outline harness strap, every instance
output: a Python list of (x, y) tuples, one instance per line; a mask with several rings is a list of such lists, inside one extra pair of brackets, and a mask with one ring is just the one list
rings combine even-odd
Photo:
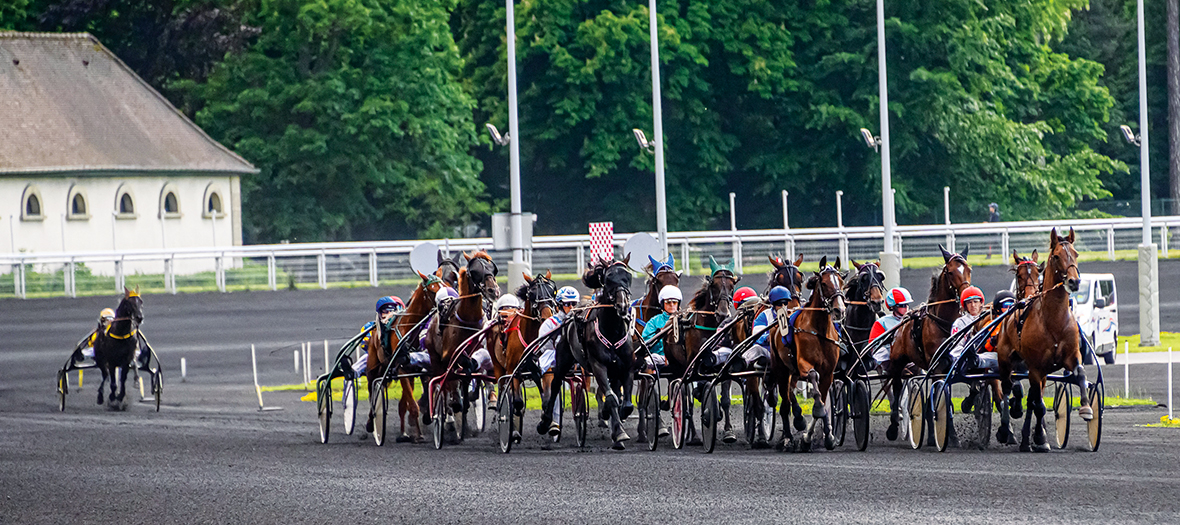
[(594, 328), (595, 334), (601, 343), (610, 348), (617, 349), (623, 346), (628, 339), (627, 334), (625, 334), (618, 342), (611, 342), (603, 335), (600, 329), (601, 323), (595, 319)]

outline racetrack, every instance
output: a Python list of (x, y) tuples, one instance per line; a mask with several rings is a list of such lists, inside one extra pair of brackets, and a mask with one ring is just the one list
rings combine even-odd
[[(96, 312), (112, 298), (0, 300), (0, 493), (0, 523), (127, 522), (471, 522), (575, 521), (591, 523), (713, 521), (737, 522), (896, 521), (1180, 522), (1180, 475), (1176, 474), (1180, 430), (1137, 427), (1158, 420), (1163, 409), (1108, 409), (1100, 452), (1079, 451), (1085, 433), (1077, 417), (1069, 449), (1034, 456), (993, 444), (989, 450), (913, 451), (884, 439), (885, 418), (873, 416), (873, 440), (867, 452), (854, 452), (851, 447), (800, 455), (748, 449), (741, 441), (705, 455), (695, 448), (649, 452), (634, 444), (625, 452), (613, 452), (599, 429), (591, 429), (589, 450), (579, 452), (568, 439), (548, 450), (531, 429), (537, 414), (526, 415), (524, 442), (509, 455), (499, 454), (489, 434), (437, 451), (426, 445), (389, 444), (380, 448), (357, 436), (343, 437), (337, 417), (329, 445), (318, 444), (314, 403), (297, 401), (304, 392), (267, 392), (266, 403), (284, 410), (259, 413), (252, 385), (249, 344), (258, 344), (262, 384), (298, 383), (291, 356), (301, 341), (315, 341), (314, 369), (322, 368), (322, 340), (343, 341), (371, 316), (374, 289), (146, 296), (144, 329), (163, 358), (167, 376), (161, 413), (134, 402), (127, 412), (111, 412), (94, 404), (96, 373), (88, 370), (83, 391), (71, 391), (65, 413), (57, 412), (54, 376), (76, 341), (93, 327)], [(1164, 399), (1163, 365), (1134, 365), (1132, 370), (1133, 394)], [(1113, 263), (1120, 292), (1123, 333), (1132, 333), (1125, 300), (1134, 300), (1134, 263)], [(973, 279), (990, 296), (1010, 278), (1003, 268), (976, 268)], [(902, 277), (917, 297), (925, 295), (931, 270), (911, 270)], [(1122, 366), (1105, 369), (1108, 397), (1122, 392)], [(1179, 305), (1165, 308), (1164, 330), (1177, 331)], [(188, 381), (179, 382), (179, 358), (188, 360)], [(1161, 291), (1161, 303), (1177, 302), (1176, 290)], [(744, 283), (762, 289), (764, 279), (749, 275)], [(1161, 260), (1161, 275), (1180, 273)], [(1087, 263), (1085, 272), (1105, 272), (1098, 263)]]

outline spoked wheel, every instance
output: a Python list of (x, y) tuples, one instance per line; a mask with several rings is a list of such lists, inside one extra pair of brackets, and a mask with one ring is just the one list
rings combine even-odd
[(516, 430), (514, 440), (518, 444), (521, 439), (524, 426), (523, 423), (523, 418), (526, 411), (527, 413), (527, 389), (524, 387), (522, 382), (518, 392), (513, 392), (513, 400), (516, 401), (516, 397), (519, 396), (522, 407), (519, 413), (513, 410), (514, 418), (513, 429)]
[[(559, 428), (564, 428), (564, 421), (565, 405), (568, 401), (572, 407), (574, 395), (574, 389), (573, 385), (568, 383), (560, 386), (562, 387), (558, 392), (558, 397), (555, 401), (556, 405), (554, 408), (557, 413), (553, 421), (556, 422)], [(551, 437), (552, 442), (556, 444), (560, 442), (562, 433), (559, 432)], [(542, 405), (543, 407), (544, 396), (542, 393)]]
[(763, 407), (763, 417), (761, 421), (761, 431), (768, 444), (773, 442), (778, 413), (776, 394), (774, 387), (770, 382), (765, 379), (761, 383), (761, 396)]
[(687, 425), (685, 419), (686, 410), (685, 406), (688, 401), (685, 394), (683, 386), (680, 380), (673, 380), (670, 385), (670, 391), (669, 398), (672, 421), (672, 432), (671, 430), (672, 444), (674, 449), (682, 449), (687, 438)]
[(940, 380), (934, 383), (932, 389), (932, 397), (934, 434), (936, 446), (939, 452), (945, 451), (948, 444), (948, 437), (952, 405), (950, 397), (950, 388), (944, 381)]
[(321, 443), (328, 443), (330, 431), (331, 405), (332, 400), (331, 393), (330, 380), (323, 380), (318, 382), (317, 387), (317, 402), (319, 425), (319, 431)]
[(457, 390), (454, 394), (453, 399), (456, 399), (459, 405), (459, 410), (454, 410), (452, 406), (448, 403), (445, 408), (446, 416), (450, 417), (452, 421), (452, 429), (455, 443), (462, 443), (466, 433), (467, 427), (467, 417), (470, 407), (469, 403), (466, 396), (469, 391), (470, 384), (466, 382), (461, 382), (456, 386)]
[(57, 380), (57, 388), (59, 395), (59, 410), (64, 412), (65, 406), (66, 396), (68, 393), (68, 385), (67, 372), (64, 370), (59, 370)]
[(702, 443), (705, 453), (712, 453), (715, 447), (717, 438), (717, 425), (720, 420), (720, 410), (718, 399), (717, 385), (710, 383), (705, 390), (705, 395), (703, 400), (700, 419), (701, 423), (701, 433)]
[[(1055, 388), (1053, 407), (1053, 411), (1055, 418), (1055, 441), (1057, 448), (1063, 449), (1067, 446), (1070, 427), (1070, 418), (1069, 418), (1072, 402), (1072, 390), (1070, 384), (1060, 383), (1056, 383)], [(1030, 417), (1027, 413), (1025, 417)]]
[(974, 401), (974, 412), (977, 434), (975, 440), (976, 445), (979, 450), (985, 450), (989, 446), (992, 433), (992, 392), (991, 385), (986, 382), (981, 382), (977, 391), (976, 397)]
[(162, 371), (158, 370), (152, 374), (152, 392), (155, 399), (155, 408), (158, 413), (160, 409), (163, 386)]
[(576, 443), (579, 448), (584, 448), (587, 441), (588, 424), (590, 411), (588, 392), (585, 386), (585, 383), (579, 380), (573, 383), (571, 389), (571, 397), (570, 401), (572, 414), (574, 419)]
[(500, 387), (497, 399), (497, 408), (498, 438), (500, 449), (502, 453), (510, 453), (513, 442), (512, 435), (515, 418), (513, 416), (513, 393), (510, 382), (506, 387)]
[(649, 451), (655, 451), (658, 447), (660, 419), (659, 406), (660, 397), (657, 378), (647, 387), (644, 403), (646, 418), (641, 424), (645, 425), (645, 430), (648, 440), (647, 444)]
[(850, 401), (850, 417), (852, 421), (857, 450), (862, 451), (866, 450), (869, 440), (871, 397), (870, 389), (867, 380), (854, 381)]
[(431, 388), (432, 398), (431, 415), (432, 435), (433, 445), (436, 450), (441, 449), (444, 441), (444, 428), (446, 421), (446, 403), (443, 386), (441, 383)]
[(1102, 420), (1104, 409), (1104, 387), (1102, 382), (1090, 384), (1089, 400), (1091, 409), (1093, 410), (1093, 418), (1087, 422), (1088, 440), (1091, 451), (1097, 451), (1099, 447), (1100, 443), (1102, 427)]
[(357, 397), (356, 380), (345, 379), (343, 387), (342, 402), (344, 430), (346, 435), (352, 435), (355, 428)]
[(911, 448), (917, 450), (923, 446), (925, 439), (925, 424), (924, 413), (927, 397), (927, 392), (923, 389), (921, 381), (910, 381), (907, 387), (906, 393), (908, 397), (907, 406), (908, 410), (909, 438)]
[(829, 393), (829, 409), (831, 414), (832, 428), (832, 432), (836, 446), (842, 446), (845, 440), (847, 427), (847, 422), (849, 414), (848, 409), (848, 385), (842, 380), (836, 380), (831, 386)]
[(480, 433), (485, 432), (487, 425), (488, 397), (488, 385), (481, 382), (477, 388), (478, 391), (474, 401), (475, 430)]
[(747, 443), (752, 445), (756, 439), (759, 423), (756, 412), (755, 401), (751, 395), (743, 387), (743, 425), (744, 435)]
[(373, 436), (376, 446), (383, 446), (386, 440), (386, 426), (388, 410), (388, 396), (386, 387), (383, 381), (378, 379), (371, 390), (372, 394), (375, 398), (371, 400), (374, 420)]

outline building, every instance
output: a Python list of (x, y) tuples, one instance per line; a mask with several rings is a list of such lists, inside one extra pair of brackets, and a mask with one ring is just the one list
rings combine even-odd
[[(0, 251), (25, 252), (97, 252), (241, 245), (242, 239), (240, 176), (258, 173), (250, 163), (212, 139), (88, 33), (66, 34), (0, 32), (0, 239), (6, 240)], [(198, 266), (212, 266), (212, 261), (191, 261)], [(106, 273), (101, 265), (92, 270)], [(138, 271), (160, 271), (153, 267)]]

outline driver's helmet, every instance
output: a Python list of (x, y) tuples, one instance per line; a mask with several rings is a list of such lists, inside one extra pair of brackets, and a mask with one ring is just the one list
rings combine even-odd
[(739, 307), (747, 301), (757, 300), (758, 298), (757, 294), (751, 287), (742, 287), (735, 291), (733, 297), (733, 303), (735, 308)]
[(443, 286), (436, 292), (435, 299), (436, 304), (441, 304), (449, 300), (456, 299), (460, 296), (457, 291), (447, 286)]
[(886, 296), (886, 300), (887, 306), (891, 309), (895, 309), (900, 306), (905, 306), (909, 304), (913, 301), (911, 294), (906, 288), (898, 287), (890, 290)]
[(982, 303), (984, 300), (984, 296), (982, 291), (977, 287), (971, 286), (961, 292), (960, 301), (961, 306), (965, 306), (966, 303), (971, 300), (978, 300)]
[(386, 296), (377, 300), (375, 308), (377, 313), (383, 313), (403, 308), (404, 306), (399, 299), (395, 301), (393, 296)]
[(678, 287), (671, 285), (667, 285), (662, 288), (658, 296), (659, 301), (662, 305), (665, 301), (674, 300), (678, 302), (682, 302), (683, 296), (681, 291)]
[(997, 311), (998, 312), (1005, 311), (1009, 308), (1012, 307), (1015, 302), (1015, 295), (1010, 290), (1000, 290), (994, 295), (993, 303)]
[(768, 298), (771, 304), (776, 306), (791, 300), (792, 295), (789, 289), (783, 286), (775, 286), (769, 291)]
[(519, 298), (512, 294), (506, 294), (499, 297), (495, 303), (495, 310), (499, 311), (511, 308), (512, 309), (520, 309), (522, 306)]
[(115, 312), (112, 308), (105, 308), (100, 311), (100, 320), (107, 321), (113, 321), (116, 315)]
[(564, 286), (558, 290), (556, 295), (559, 303), (563, 304), (576, 304), (580, 298), (579, 292), (573, 286)]

